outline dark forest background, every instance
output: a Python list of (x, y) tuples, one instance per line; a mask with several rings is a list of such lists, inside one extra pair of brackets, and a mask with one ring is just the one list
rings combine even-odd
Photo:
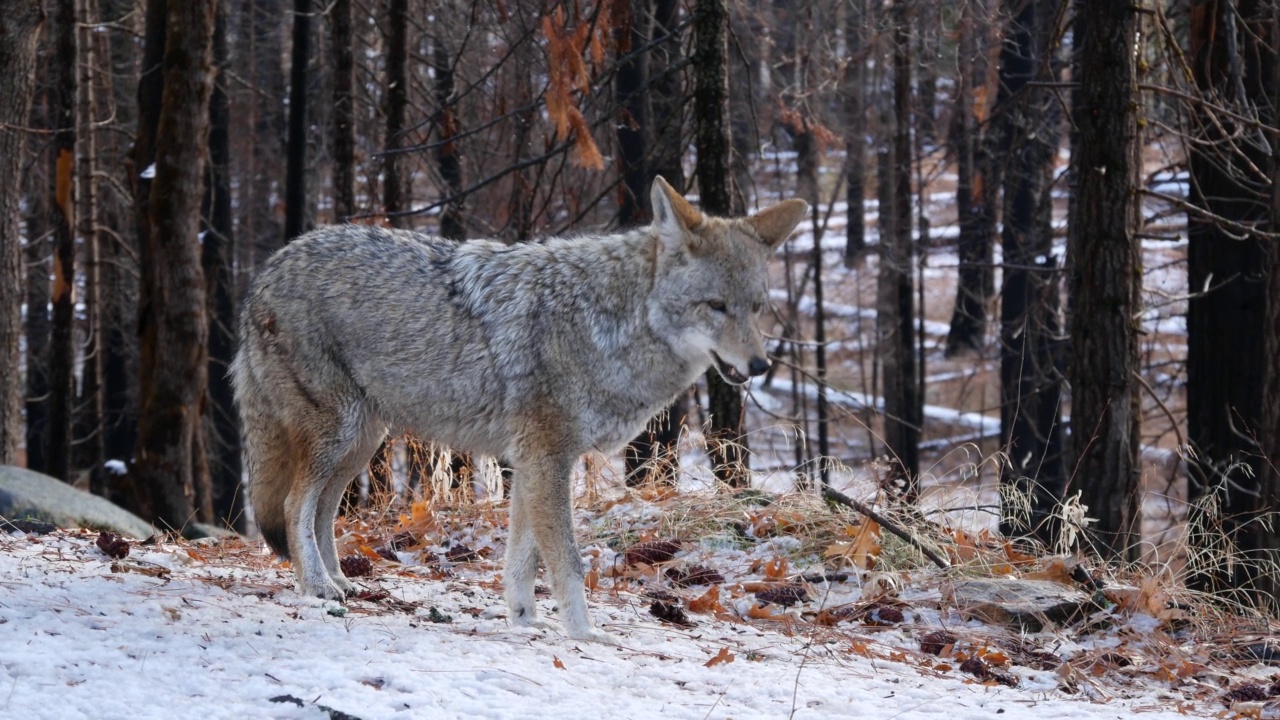
[[(1280, 220), (1280, 8), (1262, 0), (819, 0), (803, 3), (748, 0), (544, 0), (5, 0), (0, 25), (0, 464), (25, 465), (107, 497), (165, 528), (216, 521), (244, 531), (239, 434), (225, 370), (235, 348), (236, 308), (255, 269), (271, 252), (318, 223), (374, 223), (466, 238), (522, 242), (543, 234), (646, 223), (648, 186), (660, 174), (711, 213), (740, 214), (793, 194), (811, 202), (814, 217), (779, 257), (770, 327), (777, 403), (750, 398), (710, 376), (625, 451), (626, 483), (673, 482), (682, 427), (701, 432), (714, 474), (729, 487), (749, 484), (748, 468), (780, 470), (758, 450), (768, 447), (803, 489), (818, 491), (865, 466), (905, 505), (950, 475), (995, 474), (1002, 532), (1053, 546), (1079, 529), (1082, 544), (1112, 561), (1148, 560), (1150, 496), (1177, 500), (1170, 522), (1246, 561), (1190, 570), (1191, 584), (1275, 595), (1276, 574), (1260, 571), (1280, 544), (1270, 518), (1280, 501), (1280, 264), (1273, 260)], [(979, 418), (968, 434), (926, 410), (938, 406)], [(963, 444), (995, 462), (945, 465), (947, 454)], [(1152, 329), (1152, 316), (1176, 319), (1173, 330)], [(382, 466), (370, 469), (370, 486), (389, 482)], [(1083, 505), (1092, 523), (1062, 510)]]

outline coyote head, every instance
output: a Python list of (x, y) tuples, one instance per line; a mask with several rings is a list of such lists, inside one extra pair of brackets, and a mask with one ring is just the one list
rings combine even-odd
[(649, 302), (649, 324), (689, 361), (713, 363), (723, 378), (733, 384), (744, 384), (749, 377), (764, 374), (770, 365), (757, 323), (768, 302), (766, 263), (771, 253), (785, 240), (809, 209), (806, 202), (796, 199), (783, 201), (746, 218), (721, 218), (704, 215), (687, 202), (662, 177), (656, 177), (651, 192), (656, 257), (653, 290)]

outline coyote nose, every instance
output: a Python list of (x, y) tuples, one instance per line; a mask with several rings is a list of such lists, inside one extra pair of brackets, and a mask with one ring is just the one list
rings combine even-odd
[(767, 359), (759, 357), (753, 357), (749, 362), (748, 370), (750, 375), (754, 377), (762, 375), (767, 372), (771, 364)]

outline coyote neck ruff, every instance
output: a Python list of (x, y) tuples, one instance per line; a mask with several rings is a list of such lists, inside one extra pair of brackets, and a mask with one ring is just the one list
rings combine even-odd
[(331, 527), (346, 484), (365, 466), (389, 430), (408, 431), (459, 450), (502, 458), (515, 466), (505, 581), (510, 620), (520, 625), (537, 622), (532, 589), (539, 555), (546, 562), (567, 631), (574, 637), (595, 637), (586, 609), (581, 564), (572, 530), (570, 470), (579, 455), (590, 450), (613, 451), (636, 435), (647, 421), (712, 365), (734, 384), (769, 367), (756, 321), (766, 299), (766, 261), (807, 211), (803, 201), (786, 201), (745, 219), (703, 216), (659, 178), (652, 191), (655, 221), (646, 227), (618, 234), (554, 238), (514, 246), (484, 239), (457, 243), (417, 233), (362, 226), (328, 226), (301, 237), (270, 258), (252, 286), (241, 317), (241, 348), (231, 368), (248, 451), (252, 505), (263, 536), (277, 552), (294, 560), (301, 591), (336, 600), (352, 589), (339, 569)]

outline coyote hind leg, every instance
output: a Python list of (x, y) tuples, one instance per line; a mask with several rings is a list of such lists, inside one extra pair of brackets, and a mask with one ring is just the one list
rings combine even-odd
[(350, 478), (346, 473), (349, 469), (353, 475), (363, 458), (356, 458), (368, 443), (361, 442), (370, 434), (365, 427), (367, 418), (361, 408), (349, 407), (346, 412), (337, 412), (325, 417), (314, 417), (300, 444), (310, 452), (296, 475), (284, 503), (290, 556), (294, 564), (300, 591), (326, 599), (341, 600), (351, 584), (336, 582), (329, 569), (330, 563), (340, 577), (333, 537), (333, 517), (337, 507), (330, 496), (342, 493), (329, 491), (332, 484), (344, 487)]
[(334, 523), (347, 487), (364, 466), (370, 461), (386, 433), (385, 429), (372, 427), (372, 423), (366, 422), (360, 431), (351, 451), (341, 460), (325, 487), (321, 496), (316, 516), (314, 530), (322, 561), (331, 580), (348, 595), (356, 589), (346, 578), (341, 569), (334, 536)]

